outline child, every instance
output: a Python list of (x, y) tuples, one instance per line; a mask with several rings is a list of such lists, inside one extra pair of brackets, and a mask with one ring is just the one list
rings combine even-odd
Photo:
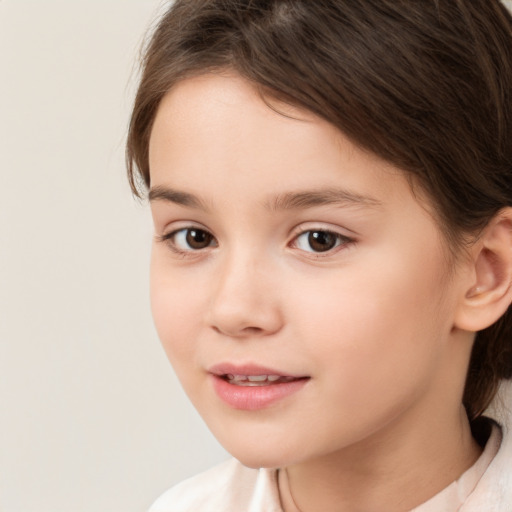
[(136, 194), (147, 188), (155, 226), (151, 271), (152, 308), (158, 333), (183, 387), (211, 430), (235, 459), (174, 487), (155, 502), (151, 512), (391, 512), (414, 511), (510, 512), (512, 508), (512, 434), (505, 418), (483, 416), (502, 381), (512, 377), (512, 134), (512, 18), (499, 0), (177, 0), (161, 19), (145, 53), (143, 72), (130, 126), (127, 151), (130, 181)]

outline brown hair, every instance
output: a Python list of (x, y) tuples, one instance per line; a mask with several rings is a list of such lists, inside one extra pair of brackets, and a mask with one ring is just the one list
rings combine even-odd
[[(478, 233), (501, 208), (512, 205), (512, 18), (503, 5), (497, 0), (176, 0), (160, 21), (146, 49), (142, 64), (142, 76), (135, 102), (127, 142), (128, 176), (135, 195), (150, 184), (148, 149), (152, 126), (160, 101), (174, 84), (186, 77), (229, 68), (254, 83), (262, 92), (306, 109), (329, 121), (360, 146), (403, 169), (429, 196), (451, 246), (461, 246), (462, 234)], [(511, 308), (497, 323), (477, 334), (468, 372), (464, 400), (470, 418), (477, 418), (492, 400), (501, 378), (512, 378), (512, 312)]]

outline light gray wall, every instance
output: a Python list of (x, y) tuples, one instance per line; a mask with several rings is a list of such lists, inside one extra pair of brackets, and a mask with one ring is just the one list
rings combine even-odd
[(226, 457), (184, 397), (156, 337), (150, 318), (147, 275), (151, 230), (147, 208), (134, 202), (125, 179), (123, 144), (133, 87), (128, 85), (138, 45), (160, 2), (154, 0), (0, 0), (0, 512), (142, 512), (168, 486)]

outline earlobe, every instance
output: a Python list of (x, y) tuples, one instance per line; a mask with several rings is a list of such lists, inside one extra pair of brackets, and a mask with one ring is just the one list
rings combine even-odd
[(459, 306), (455, 321), (455, 327), (464, 330), (475, 332), (485, 329), (494, 323), (506, 312), (512, 301), (512, 208), (505, 208), (493, 217), (471, 250), (471, 279)]

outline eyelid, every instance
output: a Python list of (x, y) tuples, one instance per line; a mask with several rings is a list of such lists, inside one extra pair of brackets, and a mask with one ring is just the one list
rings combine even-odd
[(169, 238), (174, 234), (180, 231), (187, 229), (195, 229), (204, 231), (212, 234), (212, 230), (207, 227), (202, 223), (190, 220), (185, 219), (183, 220), (177, 220), (167, 223), (161, 227), (156, 226), (156, 231), (160, 231), (162, 234), (157, 236), (160, 238)]

